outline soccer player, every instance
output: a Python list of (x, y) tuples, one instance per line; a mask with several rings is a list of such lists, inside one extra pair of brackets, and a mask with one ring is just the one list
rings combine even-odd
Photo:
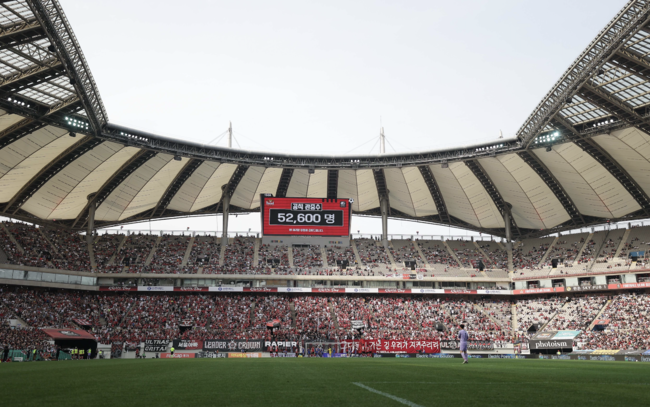
[(461, 329), (458, 334), (458, 338), (460, 341), (460, 352), (463, 359), (463, 364), (467, 364), (468, 362), (468, 356), (467, 352), (468, 342), (469, 337), (467, 332), (464, 328), (464, 324), (461, 324), (460, 327)]

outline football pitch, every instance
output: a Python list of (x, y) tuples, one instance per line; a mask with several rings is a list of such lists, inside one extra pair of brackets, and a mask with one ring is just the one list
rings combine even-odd
[(460, 359), (276, 359), (190, 359), (106, 360), (0, 364), (0, 386), (3, 406), (317, 406), (497, 406), (646, 406), (650, 404), (650, 363), (599, 362), (583, 361), (481, 359), (462, 366)]

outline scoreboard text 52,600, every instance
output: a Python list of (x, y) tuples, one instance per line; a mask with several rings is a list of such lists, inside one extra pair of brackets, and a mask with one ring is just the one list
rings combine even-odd
[(300, 198), (276, 198), (263, 196), (261, 200), (262, 227), (264, 235), (301, 235), (324, 236), (349, 236), (350, 218), (350, 199)]

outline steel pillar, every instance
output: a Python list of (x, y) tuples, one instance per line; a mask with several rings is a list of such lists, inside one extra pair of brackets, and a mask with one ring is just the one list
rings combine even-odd
[(511, 222), (510, 204), (506, 203), (504, 210), (504, 216), (506, 239), (506, 249), (508, 257), (508, 271), (514, 271), (513, 254), (511, 227), (510, 228)]
[(380, 199), (380, 207), (382, 222), (382, 240), (383, 242), (387, 242), (388, 228), (388, 201), (387, 197), (383, 196)]
[(228, 223), (229, 215), (230, 195), (228, 189), (224, 189), (224, 193), (222, 199), (222, 214), (223, 218), (222, 239), (221, 243), (223, 247), (228, 245)]
[(86, 240), (88, 253), (90, 258), (93, 259), (94, 257), (93, 236), (96, 205), (94, 201), (95, 194), (90, 194), (87, 198), (89, 202), (88, 215), (87, 225)]

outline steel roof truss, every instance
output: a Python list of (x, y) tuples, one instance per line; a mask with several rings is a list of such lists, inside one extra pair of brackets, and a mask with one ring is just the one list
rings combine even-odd
[(5, 206), (5, 212), (13, 214), (17, 212), (24, 203), (50, 179), (60, 172), (64, 168), (73, 161), (87, 152), (91, 150), (103, 141), (98, 138), (92, 138), (88, 137), (80, 140), (74, 144), (45, 166), (36, 176), (32, 177), (10, 201)]
[(156, 206), (151, 212), (151, 217), (159, 217), (163, 215), (172, 199), (183, 185), (199, 167), (204, 161), (195, 159), (190, 159), (170, 184)]
[[(500, 212), (503, 218), (505, 219), (505, 211), (509, 209), (506, 206), (507, 204), (485, 170), (477, 160), (469, 160), (464, 163), (474, 174), (482, 185)], [(511, 224), (513, 235), (520, 235), (521, 233), (515, 221), (513, 216), (510, 216)]]
[(574, 225), (580, 225), (584, 223), (584, 219), (571, 199), (559, 182), (552, 174), (548, 168), (528, 149), (517, 154), (535, 171), (551, 190), (563, 206), (573, 221)]

